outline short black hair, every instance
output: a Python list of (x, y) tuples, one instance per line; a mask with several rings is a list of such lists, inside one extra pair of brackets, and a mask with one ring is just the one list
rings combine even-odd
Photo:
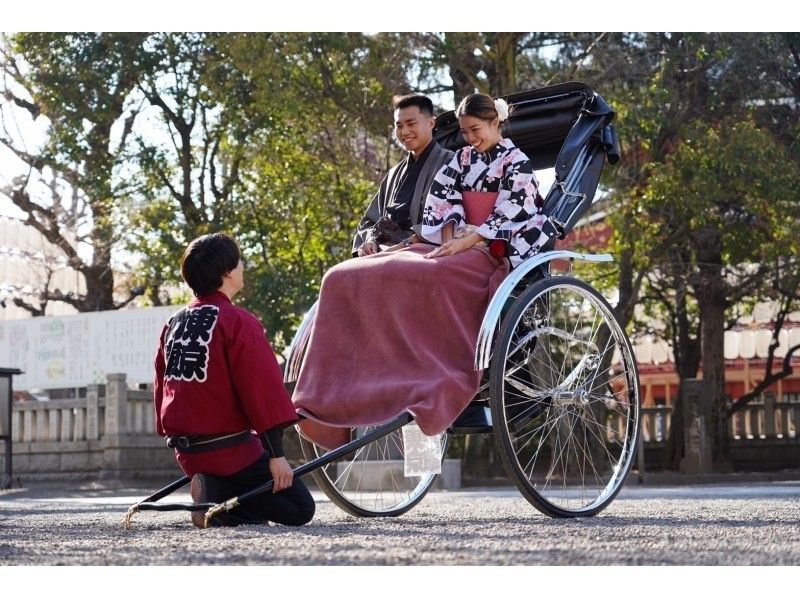
[(399, 95), (394, 97), (392, 102), (393, 110), (414, 106), (418, 107), (421, 113), (425, 113), (429, 116), (433, 116), (433, 103), (428, 97), (421, 94), (408, 94), (404, 95)]
[(183, 255), (181, 265), (181, 271), (183, 278), (196, 296), (208, 295), (219, 289), (223, 283), (223, 275), (233, 271), (238, 266), (241, 256), (239, 247), (235, 240), (225, 233), (214, 233), (201, 236), (193, 240), (186, 249)]

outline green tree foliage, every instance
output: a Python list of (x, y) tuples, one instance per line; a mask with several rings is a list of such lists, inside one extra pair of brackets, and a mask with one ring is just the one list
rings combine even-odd
[(194, 237), (212, 231), (230, 229), (235, 223), (234, 194), (241, 181), (241, 171), (250, 136), (266, 125), (266, 118), (247, 110), (251, 100), (246, 82), (217, 94), (219, 50), (216, 35), (194, 34), (156, 34), (149, 36), (145, 43), (152, 68), (144, 74), (135, 91), (138, 102), (135, 142), (130, 149), (132, 191), (128, 197), (126, 214), (131, 225), (126, 247), (141, 258), (136, 270), (138, 280), (148, 288), (148, 296), (153, 303), (161, 303), (160, 291), (165, 283), (177, 284), (180, 279), (178, 265), (183, 248)]
[[(579, 63), (576, 74), (608, 98), (618, 113), (615, 121), (624, 149), (622, 163), (603, 175), (608, 200), (600, 203), (614, 230), (611, 249), (617, 259), (616, 277), (594, 280), (601, 285), (615, 281), (619, 300), (615, 310), (624, 322), (632, 322), (631, 330), (662, 334), (672, 341), (677, 371), (681, 379), (697, 376), (702, 354), (722, 350), (724, 324), (712, 332), (705, 311), (710, 298), (722, 292), (721, 287), (700, 284), (699, 276), (687, 277), (687, 265), (698, 259), (688, 238), (687, 223), (710, 219), (705, 203), (679, 192), (686, 176), (678, 176), (672, 156), (678, 152), (684, 156), (712, 131), (717, 131), (723, 144), (734, 143), (742, 153), (720, 153), (720, 147), (706, 146), (705, 162), (716, 159), (718, 169), (703, 177), (695, 172), (698, 166), (685, 159), (683, 175), (696, 174), (699, 188), (709, 182), (709, 198), (734, 205), (739, 201), (731, 181), (764, 197), (764, 188), (774, 188), (775, 172), (786, 173), (796, 159), (798, 111), (797, 76), (800, 56), (796, 37), (777, 34), (620, 33), (616, 34), (578, 34), (568, 37), (553, 64), (562, 72)], [(709, 255), (699, 261), (733, 263), (729, 257), (756, 263), (765, 249), (760, 243), (764, 238), (757, 236), (727, 239), (727, 247), (739, 247), (738, 254)], [(669, 221), (651, 213), (655, 183), (663, 190), (665, 177), (673, 181), (674, 201), (687, 201), (683, 212), (669, 205)], [(747, 123), (750, 136), (760, 133), (767, 148), (783, 147), (782, 161), (769, 164), (751, 143), (745, 143), (745, 132), (733, 127), (738, 122)], [(677, 468), (682, 452), (681, 400), (676, 401), (667, 464)], [(769, 276), (750, 278), (741, 295), (763, 296), (770, 291)], [(723, 364), (712, 358), (718, 376), (712, 382), (717, 407), (723, 402)], [(706, 271), (706, 282), (719, 281), (719, 264)], [(647, 326), (655, 320), (667, 325), (662, 331)], [(732, 319), (734, 311), (725, 307), (722, 315)], [(722, 426), (720, 422), (716, 444), (722, 444)], [(714, 177), (728, 177), (725, 182), (714, 183)], [(738, 133), (734, 141), (722, 132)], [(722, 241), (710, 239), (709, 246), (719, 245)], [(759, 212), (759, 218), (767, 218), (768, 212)], [(742, 175), (731, 178), (732, 170)], [(774, 249), (776, 240), (767, 241)], [(722, 206), (716, 212), (727, 213)]]
[[(410, 91), (452, 94), (454, 103), (473, 90), (499, 95), (576, 79), (589, 83), (613, 105), (623, 149), (622, 164), (605, 170), (596, 210), (603, 210), (613, 228), (614, 270), (592, 271), (595, 284), (617, 293), (616, 313), (634, 331), (645, 331), (654, 318), (665, 322), (680, 378), (696, 377), (704, 350), (706, 369), (717, 361), (725, 325), (737, 315), (733, 304), (770, 295), (775, 263), (790, 267), (798, 245), (789, 232), (797, 217), (796, 170), (800, 157), (800, 35), (713, 33), (409, 33), (405, 34), (311, 33), (218, 34), (17, 34), (3, 44), (4, 102), (32, 118), (48, 119), (48, 140), (40, 152), (28, 154), (6, 128), (0, 140), (29, 166), (31, 174), (4, 191), (30, 215), (29, 223), (62, 247), (71, 264), (91, 280), (86, 297), (61, 297), (49, 291), (48, 300), (68, 300), (81, 309), (110, 309), (130, 300), (131, 293), (113, 299), (111, 253), (125, 248), (138, 284), (154, 304), (169, 300), (164, 291), (179, 282), (178, 264), (183, 247), (194, 235), (224, 229), (238, 237), (248, 262), (245, 304), (262, 316), (278, 347), (283, 347), (316, 295), (323, 272), (348, 256), (353, 230), (384, 172), (400, 155), (392, 140), (390, 96)], [(92, 259), (84, 261), (60, 232), (73, 229), (92, 249)], [(56, 191), (40, 200), (31, 192), (37, 177)], [(715, 401), (722, 401), (721, 380), (715, 379)], [(672, 430), (680, 430), (680, 402)]]
[[(179, 282), (178, 263), (182, 249), (193, 236), (214, 230), (227, 230), (241, 238), (243, 249), (251, 261), (248, 305), (261, 313), (271, 329), (285, 337), (311, 302), (324, 270), (349, 255), (350, 237), (381, 175), (398, 156), (391, 140), (390, 99), (395, 92), (407, 92), (413, 49), (399, 34), (196, 34), (19, 34), (9, 39), (4, 50), (4, 69), (17, 87), (6, 87), (6, 99), (35, 118), (44, 115), (50, 120), (48, 144), (39, 156), (26, 155), (7, 135), (2, 138), (28, 164), (62, 180), (65, 191), (55, 206), (35, 205), (25, 189), (27, 179), (9, 193), (17, 205), (32, 214), (30, 222), (65, 249), (71, 265), (86, 275), (89, 291), (85, 297), (50, 296), (85, 310), (114, 308), (111, 251), (124, 250), (139, 288), (146, 288), (152, 304), (168, 301), (163, 285)], [(79, 227), (93, 249), (93, 261), (84, 265), (73, 246), (57, 232), (75, 221), (82, 205), (70, 212), (65, 202), (77, 196), (88, 206)]]
[[(220, 36), (214, 40), (216, 51), (209, 87), (216, 98), (239, 94), (237, 118), (261, 122), (261, 126), (246, 137), (239, 185), (235, 188), (229, 227), (240, 240), (248, 259), (248, 287), (243, 298), (246, 305), (260, 314), (280, 349), (289, 341), (302, 315), (315, 301), (322, 276), (331, 265), (350, 257), (351, 238), (381, 176), (398, 155), (391, 141), (391, 96), (408, 89), (406, 78), (413, 52), (399, 35), (321, 34), (257, 34)], [(231, 128), (241, 128), (233, 118)]]
[(800, 212), (795, 191), (800, 184), (800, 175), (787, 154), (769, 133), (757, 128), (752, 122), (729, 122), (716, 127), (696, 123), (696, 134), (683, 142), (653, 177), (641, 203), (652, 226), (649, 251), (654, 263), (671, 264), (670, 277), (674, 288), (691, 288), (696, 302), (701, 344), (703, 378), (709, 383), (715, 420), (714, 455), (724, 456), (727, 404), (724, 389), (724, 364), (723, 336), (726, 326), (726, 314), (746, 300), (765, 296), (773, 263), (798, 254), (795, 231)]
[(465, 96), (477, 92), (489, 94), (494, 97), (506, 95), (549, 84), (552, 73), (548, 66), (552, 62), (553, 47), (563, 47), (564, 42), (571, 37), (566, 34), (509, 32), (449, 32), (445, 33), (422, 33), (408, 36), (408, 40), (416, 49), (415, 66), (419, 74), (420, 84), (419, 91), (426, 93), (452, 92), (454, 106)]

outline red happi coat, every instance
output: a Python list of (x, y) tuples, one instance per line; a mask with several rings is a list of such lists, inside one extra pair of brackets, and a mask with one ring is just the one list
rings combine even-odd
[(198, 297), (185, 308), (173, 315), (163, 328), (155, 361), (155, 377), (154, 400), (157, 433), (162, 436), (189, 435), (211, 435), (240, 432), (249, 429), (253, 431), (252, 439), (244, 444), (205, 453), (183, 454), (176, 451), (177, 461), (186, 474), (205, 473), (222, 476), (230, 475), (253, 463), (264, 451), (256, 434), (278, 426), (289, 425), (298, 419), (282, 380), (282, 374), (261, 323), (253, 314), (232, 304), (225, 294), (217, 292), (210, 295)]

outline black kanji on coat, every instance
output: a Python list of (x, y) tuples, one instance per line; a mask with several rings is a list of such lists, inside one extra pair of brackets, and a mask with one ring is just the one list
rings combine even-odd
[(206, 372), (208, 353), (208, 347), (201, 343), (192, 341), (186, 344), (172, 341), (168, 346), (168, 360), (166, 370), (166, 376), (170, 378), (204, 381), (206, 376)]
[(175, 315), (170, 327), (166, 344), (166, 378), (190, 381), (194, 380), (202, 382), (206, 379), (209, 355), (208, 347), (218, 315), (218, 307), (211, 305), (195, 308), (187, 308)]

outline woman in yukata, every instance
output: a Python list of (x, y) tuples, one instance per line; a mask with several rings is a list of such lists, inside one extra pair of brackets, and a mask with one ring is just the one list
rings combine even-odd
[(508, 118), (509, 111), (504, 99), (494, 100), (484, 94), (473, 94), (463, 99), (456, 112), (461, 132), (468, 145), (457, 151), (451, 161), (438, 172), (431, 187), (423, 213), (422, 237), (440, 246), (424, 256), (430, 258), (457, 254), (480, 243), (490, 245), (492, 254), (502, 257), (507, 256), (513, 268), (534, 252), (547, 238), (539, 240), (544, 217), (540, 212), (543, 202), (530, 160), (511, 140), (502, 136), (500, 129), (502, 122)]
[(549, 238), (541, 232), (543, 202), (529, 158), (501, 133), (501, 124), (509, 117), (506, 102), (481, 94), (468, 95), (455, 111), (467, 145), (456, 152), (452, 160), (437, 173), (426, 201), (420, 234), (384, 252), (349, 260), (330, 269), (323, 278), (316, 315), (293, 397), (298, 412), (306, 417), (300, 424), (302, 434), (329, 449), (349, 441), (349, 427), (386, 423), (404, 411), (411, 412), (423, 433), (433, 436), (447, 429), (476, 394), (482, 373), (473, 369), (475, 347), (483, 315), (494, 292), (512, 268), (537, 251)]

